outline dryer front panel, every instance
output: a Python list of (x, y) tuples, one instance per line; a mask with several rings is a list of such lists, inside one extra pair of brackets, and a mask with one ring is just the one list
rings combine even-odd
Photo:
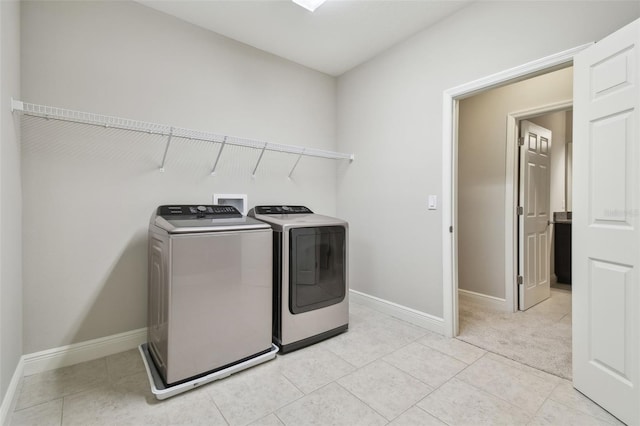
[(285, 346), (323, 335), (330, 331), (341, 328), (345, 329), (348, 322), (348, 232), (346, 226), (291, 227), (281, 233), (275, 232), (274, 235), (282, 236), (280, 250), (282, 257), (279, 263), (278, 272), (274, 274), (276, 288), (274, 293), (280, 293), (274, 307), (278, 313), (274, 323), (274, 338), (284, 352)]
[(290, 294), (289, 301), (289, 309), (292, 314), (299, 314), (332, 305), (340, 302), (344, 299), (346, 291), (346, 271), (345, 228), (338, 226), (298, 228), (291, 229), (289, 234), (290, 238), (289, 287)]

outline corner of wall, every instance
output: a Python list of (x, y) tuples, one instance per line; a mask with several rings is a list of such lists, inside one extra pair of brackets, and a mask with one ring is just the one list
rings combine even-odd
[(0, 423), (4, 424), (8, 415), (12, 409), (18, 386), (23, 375), (22, 342), (23, 344), (21, 233), (21, 181), (20, 134), (19, 123), (12, 115), (9, 104), (9, 100), (20, 96), (20, 1), (0, 1), (0, 188), (0, 293), (2, 297), (0, 301), (0, 402)]
[(10, 420), (10, 414), (14, 411), (17, 401), (19, 385), (24, 375), (24, 357), (21, 357), (12, 376), (12, 377), (6, 392), (3, 397), (0, 406), (0, 425), (8, 424), (8, 420)]

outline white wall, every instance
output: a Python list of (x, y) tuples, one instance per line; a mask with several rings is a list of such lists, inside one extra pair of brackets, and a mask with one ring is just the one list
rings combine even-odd
[[(508, 138), (507, 131), (507, 116), (513, 113), (565, 101), (572, 100), (573, 76), (572, 67), (491, 90), (463, 100), (459, 104), (458, 173), (458, 276), (460, 289), (504, 299), (506, 294), (505, 271), (506, 266), (505, 239), (505, 229), (506, 162), (510, 160), (506, 158)], [(558, 160), (562, 151), (557, 148), (564, 145), (565, 113), (561, 112), (545, 119), (540, 118), (531, 120), (552, 130), (552, 162)], [(564, 196), (563, 191), (557, 191), (554, 186), (551, 196), (553, 209), (558, 203), (558, 192)], [(557, 181), (557, 167), (552, 167), (551, 182)], [(558, 184), (564, 185), (563, 177)], [(556, 123), (559, 117), (562, 123)]]
[[(265, 203), (297, 203), (327, 215), (336, 215), (336, 163), (330, 160), (303, 158), (290, 181), (286, 178), (298, 156), (266, 152), (255, 179), (249, 177), (260, 152), (243, 148), (225, 147), (216, 176), (208, 176), (219, 146), (173, 139), (165, 173), (158, 172), (166, 142), (163, 138), (89, 126), (25, 117), (23, 121), (24, 247), (24, 352), (28, 353), (145, 327), (147, 296), (147, 223), (154, 207), (166, 203), (207, 203), (214, 193), (247, 193), (250, 205)], [(287, 144), (335, 150), (335, 79), (238, 43), (132, 2), (28, 2), (22, 3), (22, 96), (24, 101), (112, 115)]]
[(12, 115), (10, 109), (10, 97), (20, 97), (20, 63), (19, 59), (20, 41), (20, 4), (14, 1), (0, 1), (0, 402), (4, 400), (8, 388), (22, 354), (23, 337), (22, 322), (22, 279), (21, 208), (20, 153), (20, 132), (19, 123)]
[(598, 39), (640, 16), (640, 5), (636, 2), (483, 2), (476, 2), (433, 27), (424, 31), (338, 78), (338, 138), (340, 150), (356, 152), (358, 158), (350, 167), (339, 169), (338, 190), (338, 215), (350, 221), (351, 262), (351, 288), (436, 316), (443, 316), (442, 245), (442, 210), (426, 211), (428, 193), (442, 195), (442, 107), (443, 91), (479, 78)]

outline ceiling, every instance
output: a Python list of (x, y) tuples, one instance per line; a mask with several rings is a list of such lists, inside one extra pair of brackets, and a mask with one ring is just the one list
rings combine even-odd
[(327, 74), (337, 76), (370, 59), (393, 45), (430, 26), (469, 4), (472, 0), (329, 0), (314, 12), (310, 12), (289, 0), (136, 0), (140, 3), (230, 38)]

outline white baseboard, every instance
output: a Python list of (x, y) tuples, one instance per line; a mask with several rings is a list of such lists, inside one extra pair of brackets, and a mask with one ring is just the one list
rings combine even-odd
[(34, 374), (79, 363), (96, 359), (135, 348), (147, 341), (147, 327), (130, 331), (87, 341), (29, 354), (23, 356), (24, 362), (24, 376), (28, 376)]
[(17, 365), (1, 404), (0, 409), (0, 425), (8, 424), (8, 417), (14, 410), (17, 399), (18, 389), (24, 374), (24, 356), (22, 356)]
[(512, 312), (513, 310), (512, 306), (509, 306), (506, 299), (496, 297), (461, 289), (458, 289), (458, 293), (460, 298), (465, 298), (472, 301), (474, 303), (489, 308), (507, 312)]
[(139, 329), (78, 343), (25, 355), (21, 357), (12, 377), (11, 381), (0, 406), (0, 425), (7, 424), (8, 416), (14, 410), (19, 386), (23, 377), (62, 367), (96, 359), (124, 351), (136, 348), (147, 340), (147, 328)]
[(444, 320), (429, 314), (389, 301), (373, 296), (354, 290), (349, 290), (351, 300), (355, 302), (387, 314), (394, 317), (424, 328), (439, 334), (444, 334)]

